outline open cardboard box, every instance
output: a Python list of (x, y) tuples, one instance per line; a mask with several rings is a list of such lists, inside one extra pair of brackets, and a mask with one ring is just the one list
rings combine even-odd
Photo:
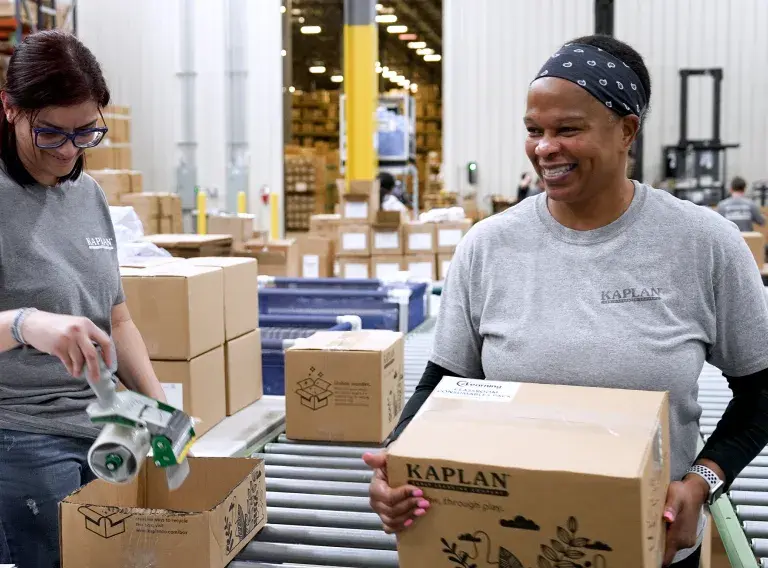
[(99, 480), (94, 481), (69, 496), (59, 505), (60, 537), (62, 568), (101, 568), (105, 566), (118, 566), (165, 568), (224, 568), (252, 539), (266, 523), (266, 505), (263, 461), (258, 459), (212, 458), (188, 458), (191, 470), (184, 484), (174, 492), (167, 488), (166, 472), (149, 461), (134, 481), (124, 485), (112, 484)]

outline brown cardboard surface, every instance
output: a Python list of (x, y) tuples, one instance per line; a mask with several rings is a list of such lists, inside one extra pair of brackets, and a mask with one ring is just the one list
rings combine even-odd
[(371, 259), (371, 270), (373, 278), (382, 279), (390, 279), (396, 276), (397, 272), (404, 270), (404, 266), (403, 257), (398, 255), (374, 255)]
[(223, 344), (225, 339), (224, 324), (224, 282), (222, 269), (213, 267), (197, 267), (181, 261), (143, 269), (121, 268), (121, 274), (128, 307), (145, 343), (151, 358), (161, 360), (188, 360)]
[(341, 224), (350, 223), (363, 223), (370, 224), (375, 221), (379, 202), (378, 194), (366, 196), (362, 195), (347, 194), (341, 196), (340, 201)]
[(225, 346), (227, 415), (230, 416), (261, 398), (263, 394), (261, 335), (261, 331), (257, 329), (242, 336), (228, 341)]
[(258, 328), (258, 264), (255, 259), (242, 257), (199, 257), (186, 260), (196, 266), (218, 267), (223, 270), (224, 292), (224, 305), (225, 339), (230, 340), (241, 336)]
[(120, 268), (151, 268), (177, 262), (184, 262), (184, 260), (176, 257), (164, 257), (136, 257), (128, 259), (120, 263)]
[(759, 232), (742, 232), (742, 235), (750, 249), (758, 266), (762, 268), (765, 263), (765, 246), (766, 240), (764, 235)]
[(299, 248), (295, 239), (271, 240), (267, 242), (259, 239), (250, 239), (245, 244), (246, 252), (242, 254), (257, 259), (259, 264), (259, 274), (281, 277), (298, 277), (300, 272), (300, 261)]
[[(362, 196), (366, 197), (373, 195), (378, 197), (380, 190), (380, 185), (378, 180), (350, 180), (346, 188), (342, 187), (340, 193), (345, 193), (348, 195)], [(345, 180), (338, 180), (343, 182)]]
[(230, 234), (233, 238), (233, 243), (232, 245), (234, 249), (243, 249), (244, 243), (252, 238), (254, 229), (255, 215), (209, 215), (207, 221), (207, 229), (210, 234)]
[(369, 225), (365, 224), (350, 224), (340, 225), (339, 232), (337, 255), (368, 257), (371, 255), (371, 229)]
[(353, 256), (349, 257), (337, 257), (338, 269), (338, 276), (343, 278), (356, 279), (366, 279), (372, 277), (371, 264), (371, 258), (367, 257), (362, 257)]
[(371, 254), (376, 255), (402, 255), (404, 250), (403, 239), (403, 231), (401, 227), (388, 227), (374, 226), (372, 232)]
[(411, 277), (416, 278), (435, 280), (437, 268), (436, 265), (436, 255), (432, 254), (410, 254), (405, 256), (404, 261), (404, 269), (411, 273)]
[(224, 419), (227, 413), (224, 346), (220, 346), (189, 361), (161, 361), (153, 360), (152, 364), (156, 374), (163, 387), (169, 405), (184, 411), (191, 416), (201, 420), (194, 428), (199, 437)]
[(452, 253), (462, 238), (470, 228), (472, 224), (471, 219), (465, 219), (461, 221), (440, 222), (435, 225), (436, 243), (438, 253)]
[(429, 512), (399, 537), (398, 547), (400, 568), (454, 568), (451, 557), (463, 558), (480, 568), (496, 566), (554, 566), (567, 561), (578, 561), (581, 565), (659, 568), (665, 537), (662, 515), (669, 478), (669, 434), (667, 393), (488, 381), (445, 377), (401, 436), (389, 447), (388, 470), (390, 483), (395, 487), (408, 483), (421, 487), (431, 504)]
[(387, 437), (396, 424), (404, 403), (404, 342), (402, 333), (382, 330), (365, 330), (354, 332), (319, 332), (288, 349), (285, 354), (286, 408), (286, 433), (289, 438), (309, 440), (380, 443)]
[(310, 217), (310, 233), (318, 236), (335, 239), (338, 233), (338, 227), (341, 223), (341, 216), (338, 214), (315, 214)]
[(333, 276), (333, 260), (335, 253), (335, 245), (336, 239), (324, 238), (310, 233), (297, 239), (301, 259), (300, 276), (304, 278), (321, 278)]
[(435, 235), (435, 223), (411, 222), (404, 225), (404, 247), (405, 254), (435, 254), (437, 251), (437, 245)]
[(374, 226), (384, 228), (400, 228), (405, 223), (409, 222), (409, 216), (407, 212), (402, 210), (391, 211), (379, 209), (376, 214)]
[(115, 564), (159, 568), (224, 568), (252, 539), (266, 523), (266, 506), (264, 464), (262, 460), (239, 458), (199, 458), (189, 457), (190, 473), (184, 484), (176, 491), (168, 491), (165, 471), (148, 460), (136, 480), (126, 485), (111, 484), (100, 480), (94, 481), (64, 499), (59, 506), (60, 542), (62, 568), (99, 568)]

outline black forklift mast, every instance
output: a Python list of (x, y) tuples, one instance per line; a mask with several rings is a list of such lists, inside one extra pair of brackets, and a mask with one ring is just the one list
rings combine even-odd
[[(738, 148), (740, 144), (723, 144), (721, 137), (722, 88), (723, 72), (722, 68), (704, 68), (702, 69), (683, 69), (679, 70), (681, 83), (680, 96), (680, 135), (677, 145), (664, 147), (665, 176), (674, 195), (682, 199), (689, 199), (701, 205), (713, 205), (725, 198), (727, 190), (727, 160), (726, 153), (728, 149)], [(689, 79), (696, 76), (712, 76), (713, 82), (712, 136), (706, 139), (688, 139), (688, 113)]]

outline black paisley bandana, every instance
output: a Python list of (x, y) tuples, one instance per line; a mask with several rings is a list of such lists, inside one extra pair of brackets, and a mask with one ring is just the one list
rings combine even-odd
[(647, 96), (638, 76), (627, 64), (603, 50), (589, 45), (575, 44), (567, 44), (560, 49), (546, 62), (535, 78), (556, 77), (568, 80), (580, 86), (620, 116), (633, 114), (643, 118), (648, 102)]

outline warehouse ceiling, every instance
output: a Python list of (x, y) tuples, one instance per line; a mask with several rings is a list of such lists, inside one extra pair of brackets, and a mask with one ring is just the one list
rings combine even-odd
[[(377, 4), (377, 16), (384, 21), (376, 23), (379, 34), (379, 60), (382, 67), (387, 67), (413, 83), (430, 84), (440, 84), (442, 76), (442, 63), (438, 61), (425, 61), (424, 56), (442, 55), (442, 0), (385, 0)], [(292, 34), (292, 85), (298, 90), (337, 89), (340, 85), (331, 81), (331, 76), (343, 74), (343, 0), (291, 0), (286, 3), (290, 11)], [(320, 26), (321, 32), (312, 34), (304, 34), (300, 29), (305, 26)], [(397, 86), (380, 75), (380, 89), (386, 90)], [(393, 25), (407, 27), (406, 33), (389, 33), (388, 28)], [(423, 42), (427, 45), (417, 54), (417, 48), (409, 48), (408, 43)], [(313, 74), (308, 70), (314, 66), (326, 67), (325, 73)]]

